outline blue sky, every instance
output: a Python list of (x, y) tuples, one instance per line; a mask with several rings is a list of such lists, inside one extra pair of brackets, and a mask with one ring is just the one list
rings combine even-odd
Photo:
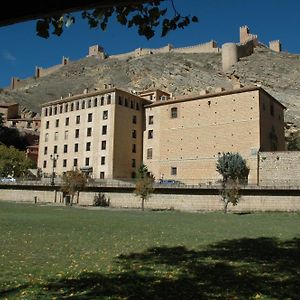
[(282, 44), (283, 51), (300, 54), (300, 0), (253, 0), (249, 1), (241, 0), (174, 0), (178, 11), (184, 15), (196, 15), (200, 23), (194, 23), (182, 30), (178, 30), (161, 39), (159, 32), (154, 38), (148, 40), (139, 36), (135, 28), (128, 29), (111, 20), (106, 32), (99, 29), (89, 29), (86, 22), (77, 17), (75, 24), (65, 30), (61, 37), (52, 36), (46, 40), (35, 35), (35, 21), (22, 23), (4, 27), (0, 27), (0, 87), (5, 87), (9, 85), (11, 76), (25, 78), (34, 75), (35, 66), (48, 67), (60, 63), (63, 55), (73, 60), (77, 60), (87, 55), (89, 45), (101, 44), (108, 54), (114, 54), (127, 52), (139, 47), (161, 47), (169, 43), (177, 47), (187, 46), (214, 40), (221, 46), (224, 42), (238, 42), (239, 36), (239, 26), (248, 25), (252, 34), (258, 34), (259, 40), (268, 45), (268, 41), (279, 39)]

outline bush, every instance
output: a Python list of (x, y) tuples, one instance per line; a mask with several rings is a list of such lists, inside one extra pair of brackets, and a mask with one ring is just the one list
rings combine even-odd
[(94, 206), (106, 207), (110, 206), (110, 199), (108, 198), (106, 198), (105, 194), (101, 193), (99, 193), (94, 196), (93, 205)]

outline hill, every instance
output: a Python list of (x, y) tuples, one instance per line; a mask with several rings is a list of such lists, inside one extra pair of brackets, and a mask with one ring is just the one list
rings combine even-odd
[(253, 54), (240, 60), (232, 69), (231, 74), (222, 73), (221, 53), (201, 53), (197, 54), (173, 53), (161, 53), (120, 60), (114, 59), (100, 59), (96, 56), (88, 57), (70, 63), (49, 75), (38, 79), (30, 78), (26, 79), (26, 84), (21, 88), (10, 90), (5, 89), (0, 91), (0, 102), (17, 102), (35, 112), (40, 112), (40, 105), (46, 102), (68, 96), (69, 93), (77, 94), (82, 93), (85, 88), (93, 89), (98, 88), (102, 89), (105, 83), (111, 83), (122, 89), (139, 91), (151, 88), (159, 88), (177, 95), (195, 94), (206, 88), (213, 89), (217, 87), (231, 88), (233, 82), (238, 81), (245, 85), (260, 85), (273, 96), (287, 106), (285, 121), (293, 123), (300, 128), (300, 55), (282, 52), (278, 53), (262, 46), (256, 47)]

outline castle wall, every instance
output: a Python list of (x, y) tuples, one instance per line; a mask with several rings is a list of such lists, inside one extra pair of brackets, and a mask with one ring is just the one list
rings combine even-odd
[(221, 49), (217, 47), (217, 45), (215, 41), (209, 41), (209, 42), (188, 47), (176, 48), (173, 49), (172, 52), (179, 53), (217, 53), (221, 51)]
[(279, 40), (273, 40), (275, 41), (270, 41), (269, 44), (269, 48), (274, 51), (277, 52), (281, 52), (281, 44)]

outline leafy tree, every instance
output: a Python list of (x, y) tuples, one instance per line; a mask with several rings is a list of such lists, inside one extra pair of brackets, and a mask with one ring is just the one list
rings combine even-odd
[(0, 113), (0, 129), (3, 127), (4, 123), (4, 114), (2, 113)]
[(140, 196), (141, 200), (141, 206), (142, 210), (144, 210), (144, 206), (145, 200), (149, 199), (154, 190), (153, 185), (154, 181), (154, 177), (148, 170), (147, 166), (143, 164), (141, 164), (137, 171), (137, 177), (135, 191), (134, 191), (136, 196)]
[(288, 141), (287, 148), (288, 151), (299, 151), (300, 149), (300, 137), (296, 137), (296, 138), (291, 139)]
[(12, 146), (8, 147), (4, 145), (0, 145), (0, 176), (4, 177), (11, 176), (18, 177), (22, 177), (26, 175), (28, 169), (33, 167), (34, 165), (33, 161), (26, 157), (26, 153), (18, 150)]
[(231, 203), (235, 206), (238, 202), (241, 196), (240, 193), (240, 184), (245, 184), (247, 181), (249, 173), (249, 168), (246, 163), (246, 160), (238, 153), (234, 153), (229, 152), (221, 154), (218, 159), (216, 166), (217, 172), (222, 175), (222, 183), (220, 192), (221, 198), (224, 203), (224, 212), (227, 213), (228, 204)]
[[(132, 4), (106, 6), (100, 5), (90, 10), (84, 10), (82, 13), (82, 18), (87, 20), (90, 28), (99, 28), (105, 32), (109, 21), (114, 15), (119, 23), (130, 28), (134, 26), (138, 27), (138, 34), (149, 39), (155, 35), (155, 31), (160, 25), (161, 29), (161, 37), (167, 35), (170, 31), (184, 28), (192, 22), (198, 22), (197, 16), (182, 16), (176, 9), (173, 0), (168, 1), (160, 0), (154, 0), (152, 1), (127, 1)], [(75, 17), (70, 13), (60, 15), (47, 17), (45, 17), (37, 21), (36, 26), (37, 35), (47, 39), (50, 36), (49, 31), (51, 27), (52, 34), (59, 36), (63, 33), (63, 28), (68, 27), (74, 23), (75, 23)], [(163, 8), (162, 5), (163, 1), (172, 7)], [(172, 10), (171, 17), (166, 14)]]
[(74, 197), (77, 192), (77, 204), (79, 201), (79, 194), (81, 190), (83, 190), (86, 184), (87, 180), (86, 176), (83, 173), (76, 169), (77, 170), (71, 170), (64, 173), (62, 177), (63, 182), (62, 185), (61, 190), (65, 193), (71, 197), (70, 200), (70, 205), (74, 204), (73, 203)]

